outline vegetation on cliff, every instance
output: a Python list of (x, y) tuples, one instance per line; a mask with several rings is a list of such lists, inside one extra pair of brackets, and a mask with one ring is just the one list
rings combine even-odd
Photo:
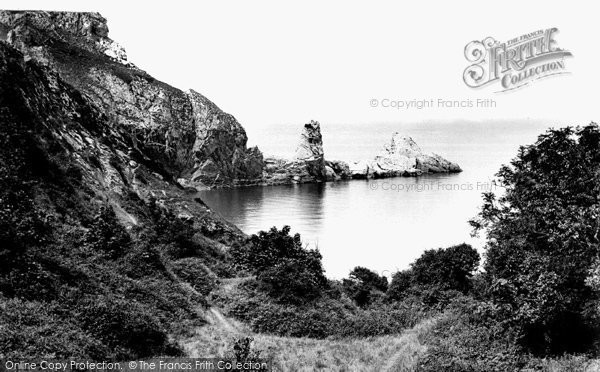
[[(142, 200), (125, 180), (119, 193), (106, 186), (111, 176), (102, 161), (102, 157), (112, 158), (117, 166), (118, 137), (110, 137), (105, 118), (84, 97), (49, 70), (31, 61), (25, 62), (20, 53), (0, 41), (0, 314), (0, 358), (21, 358), (47, 356), (60, 358), (73, 357), (96, 359), (129, 359), (159, 355), (179, 355), (183, 351), (168, 335), (187, 325), (202, 324), (197, 308), (206, 304), (205, 295), (215, 284), (213, 271), (224, 275), (228, 272), (226, 256), (212, 239), (219, 232), (206, 225), (203, 235), (200, 221), (196, 227), (175, 215), (168, 206), (159, 205), (151, 198)], [(97, 146), (81, 147), (74, 137), (98, 141)], [(189, 291), (183, 284), (187, 281), (199, 291)], [(220, 226), (219, 219), (211, 219), (213, 225)]]

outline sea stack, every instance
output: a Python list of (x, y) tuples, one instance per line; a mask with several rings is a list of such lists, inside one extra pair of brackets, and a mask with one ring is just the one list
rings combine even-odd
[(325, 180), (326, 174), (322, 135), (320, 128), (320, 122), (312, 120), (308, 123), (304, 124), (299, 143), (295, 153), (294, 160), (306, 169), (306, 177), (313, 178), (317, 181)]

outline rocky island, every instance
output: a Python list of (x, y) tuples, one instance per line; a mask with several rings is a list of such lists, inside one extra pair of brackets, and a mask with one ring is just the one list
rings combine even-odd
[(385, 145), (380, 154), (370, 161), (361, 161), (352, 163), (350, 167), (351, 178), (382, 178), (402, 176), (417, 176), (426, 173), (457, 173), (462, 171), (459, 165), (449, 161), (434, 153), (428, 154), (423, 152), (411, 137), (403, 136), (396, 132), (392, 137), (391, 142)]

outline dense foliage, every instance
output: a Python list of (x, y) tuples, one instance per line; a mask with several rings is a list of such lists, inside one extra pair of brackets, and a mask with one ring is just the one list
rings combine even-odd
[(327, 285), (322, 266), (320, 253), (316, 250), (303, 249), (299, 234), (289, 236), (290, 226), (285, 226), (280, 230), (274, 227), (267, 232), (263, 231), (251, 236), (248, 240), (247, 245), (243, 247), (232, 249), (231, 254), (237, 264), (257, 276), (258, 281), (265, 292), (275, 299), (285, 303), (299, 303), (312, 300), (320, 296), (321, 292)]
[(349, 278), (342, 280), (344, 292), (360, 306), (365, 306), (370, 304), (383, 295), (388, 288), (388, 281), (385, 276), (381, 276), (374, 272), (364, 267), (356, 267), (349, 273)]
[(499, 196), (489, 193), (485, 194), (481, 213), (472, 223), (476, 229), (487, 231), (488, 245), (485, 266), (485, 277), (490, 298), (503, 309), (504, 316), (520, 330), (521, 342), (535, 352), (583, 351), (591, 345), (597, 323), (597, 293), (585, 283), (587, 278), (593, 284), (594, 265), (600, 254), (598, 235), (599, 231), (600, 155), (600, 132), (596, 123), (584, 127), (550, 130), (539, 137), (533, 145), (522, 147), (510, 166), (503, 166), (497, 176), (505, 192)]
[[(104, 146), (111, 149), (111, 138), (101, 134), (105, 121), (87, 100), (52, 73), (30, 62), (24, 62), (21, 55), (0, 42), (0, 359), (22, 360), (44, 356), (64, 359), (129, 360), (160, 355), (181, 355), (182, 349), (168, 336), (179, 328), (203, 324), (196, 311), (196, 304), (206, 303), (203, 297), (214, 284), (208, 267), (223, 259), (197, 236), (195, 230), (164, 207), (145, 202), (130, 189), (119, 195), (98, 184), (107, 170), (91, 146), (78, 152), (61, 135), (100, 137)], [(124, 227), (123, 216), (128, 213), (135, 215), (135, 226)], [(181, 281), (188, 281), (197, 291), (187, 291)], [(196, 262), (179, 261), (187, 258), (201, 260), (205, 267)], [(203, 278), (196, 277), (199, 272), (206, 274)]]
[(389, 299), (398, 300), (404, 297), (411, 289), (424, 293), (429, 293), (435, 295), (436, 292), (451, 291), (458, 291), (465, 294), (471, 287), (471, 279), (479, 264), (480, 257), (477, 251), (469, 245), (461, 244), (443, 249), (427, 250), (411, 265), (410, 269), (394, 273), (387, 295)]

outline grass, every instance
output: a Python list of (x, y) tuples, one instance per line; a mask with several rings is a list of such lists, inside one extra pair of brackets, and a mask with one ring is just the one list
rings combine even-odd
[[(218, 308), (213, 306), (207, 309), (198, 309), (202, 317), (207, 320), (207, 324), (196, 328), (193, 335), (176, 337), (189, 357), (219, 357), (227, 354), (234, 340), (249, 336), (254, 339), (253, 346), (255, 350), (262, 351), (262, 355), (273, 360), (274, 371), (413, 371), (420, 357), (428, 350), (422, 342), (423, 336), (436, 324), (437, 319), (432, 318), (424, 320), (401, 334), (359, 338), (353, 337), (319, 339), (304, 337), (285, 337), (253, 332), (250, 326), (231, 318), (224, 316)], [(238, 285), (249, 278), (223, 279), (219, 291), (224, 294), (235, 292)]]
[[(186, 355), (193, 357), (219, 357), (227, 354), (235, 340), (248, 336), (254, 339), (252, 348), (273, 361), (273, 370), (278, 371), (479, 371), (511, 371), (544, 372), (575, 371), (587, 372), (600, 371), (600, 361), (584, 355), (568, 355), (560, 357), (542, 359), (513, 350), (501, 335), (465, 314), (466, 309), (457, 304), (445, 311), (422, 318), (412, 327), (394, 334), (368, 337), (346, 337), (334, 336), (325, 338), (293, 337), (273, 335), (253, 331), (251, 325), (223, 315), (220, 308), (214, 306), (200, 310), (207, 324), (196, 328), (192, 335), (177, 337)], [(239, 299), (241, 285), (250, 279), (246, 277), (222, 280), (217, 291), (220, 295)]]
[(272, 360), (274, 371), (413, 371), (418, 361), (428, 348), (421, 343), (422, 335), (436, 323), (433, 319), (427, 320), (399, 335), (362, 338), (322, 339), (284, 337), (253, 333), (246, 326), (234, 320), (225, 317), (214, 307), (203, 315), (210, 322), (205, 326), (197, 328), (193, 336), (182, 341), (183, 349), (189, 357), (217, 357), (226, 354), (233, 340), (242, 337), (250, 336), (254, 338), (253, 347)]

